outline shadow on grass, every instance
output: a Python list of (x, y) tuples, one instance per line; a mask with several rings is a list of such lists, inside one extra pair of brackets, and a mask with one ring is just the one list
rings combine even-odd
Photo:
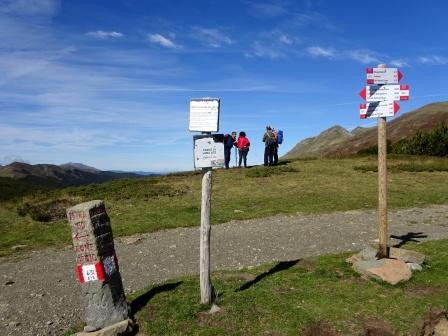
[(165, 284), (161, 285), (150, 289), (150, 290), (133, 300), (130, 305), (131, 307), (131, 316), (133, 316), (139, 311), (146, 306), (149, 301), (156, 295), (163, 292), (167, 292), (175, 289), (184, 282), (182, 281), (178, 281), (180, 282)]
[(242, 291), (243, 291), (249, 288), (259, 282), (266, 277), (276, 273), (282, 271), (286, 270), (296, 265), (300, 260), (301, 259), (295, 259), (297, 260), (285, 261), (280, 262), (273, 267), (269, 270), (257, 276), (255, 279), (248, 282), (241, 286), (239, 289), (235, 290), (235, 292)]
[(408, 233), (400, 236), (394, 235), (390, 235), (390, 237), (401, 241), (397, 244), (393, 245), (393, 247), (398, 248), (399, 248), (409, 242), (418, 242), (422, 241), (417, 239), (427, 238), (428, 236), (424, 234), (422, 233), (424, 232), (410, 232)]

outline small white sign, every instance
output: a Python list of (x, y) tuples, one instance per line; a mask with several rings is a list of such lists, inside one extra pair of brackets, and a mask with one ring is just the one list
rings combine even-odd
[(189, 131), (206, 132), (218, 132), (219, 126), (220, 100), (215, 98), (203, 98), (199, 99), (191, 99), (190, 102), (189, 129)]
[(404, 85), (396, 84), (394, 85), (376, 85), (366, 86), (360, 93), (361, 97), (365, 99), (367, 102), (386, 101), (400, 100), (402, 101), (409, 100), (409, 92), (410, 90), (409, 85)]
[(83, 265), (82, 268), (83, 277), (85, 282), (98, 280), (98, 276), (96, 271), (95, 264), (90, 264), (88, 265)]
[(395, 68), (367, 68), (366, 70), (367, 84), (397, 84), (401, 80), (403, 76), (399, 69)]
[(194, 164), (195, 168), (208, 168), (223, 167), (225, 166), (224, 157), (224, 151), (223, 134), (214, 134), (212, 135), (198, 135), (194, 136)]
[(382, 101), (380, 102), (368, 103), (360, 105), (360, 118), (363, 119), (368, 118), (389, 117), (393, 117), (398, 111), (400, 107), (395, 101)]

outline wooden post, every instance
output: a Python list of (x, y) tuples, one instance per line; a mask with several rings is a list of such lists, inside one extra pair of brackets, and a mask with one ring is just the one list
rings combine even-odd
[(213, 292), (212, 288), (210, 272), (210, 247), (211, 225), (210, 221), (211, 207), (212, 179), (212, 168), (202, 168), (202, 189), (201, 212), (200, 242), (200, 282), (201, 304), (211, 304)]
[[(388, 232), (387, 209), (387, 145), (386, 122), (386, 117), (379, 117), (378, 120), (378, 215), (379, 237), (379, 257), (384, 258), (388, 257)], [(386, 64), (379, 64), (378, 68), (386, 68)]]

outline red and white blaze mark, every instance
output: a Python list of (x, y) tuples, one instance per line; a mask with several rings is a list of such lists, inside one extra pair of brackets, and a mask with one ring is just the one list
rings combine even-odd
[(104, 281), (105, 277), (104, 276), (104, 269), (102, 263), (98, 262), (100, 263), (82, 265), (78, 265), (77, 267), (77, 271), (80, 282), (81, 283), (83, 283), (91, 281)]

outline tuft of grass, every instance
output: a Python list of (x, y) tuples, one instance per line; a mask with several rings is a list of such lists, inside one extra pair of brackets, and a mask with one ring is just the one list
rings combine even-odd
[[(433, 161), (430, 160), (426, 161), (413, 161), (406, 163), (399, 163), (388, 166), (388, 171), (393, 173), (408, 172), (448, 172), (448, 161), (443, 160)], [(364, 165), (354, 166), (353, 169), (358, 171), (367, 172), (377, 172), (378, 168), (377, 165), (368, 164), (370, 165)]]
[(419, 320), (423, 320), (430, 307), (441, 307), (448, 308), (448, 240), (440, 240), (407, 247), (425, 253), (427, 257), (423, 272), (415, 272), (411, 280), (405, 283), (393, 286), (377, 281), (364, 280), (344, 261), (348, 254), (326, 255), (309, 259), (268, 264), (255, 268), (236, 271), (221, 271), (212, 273), (212, 281), (216, 291), (220, 293), (215, 303), (223, 310), (212, 315), (206, 313), (210, 307), (199, 304), (200, 299), (198, 276), (190, 276), (170, 281), (165, 284), (152, 286), (132, 296), (131, 300), (148, 293), (152, 294), (149, 302), (138, 311), (136, 316), (143, 331), (150, 335), (300, 335), (305, 328), (326, 321), (343, 335), (362, 335), (362, 319), (378, 319), (388, 322), (399, 335), (410, 335), (416, 331)]
[(299, 170), (293, 167), (285, 165), (280, 166), (256, 167), (246, 171), (246, 177), (268, 177), (274, 175), (279, 175), (285, 173), (292, 173), (299, 172)]

